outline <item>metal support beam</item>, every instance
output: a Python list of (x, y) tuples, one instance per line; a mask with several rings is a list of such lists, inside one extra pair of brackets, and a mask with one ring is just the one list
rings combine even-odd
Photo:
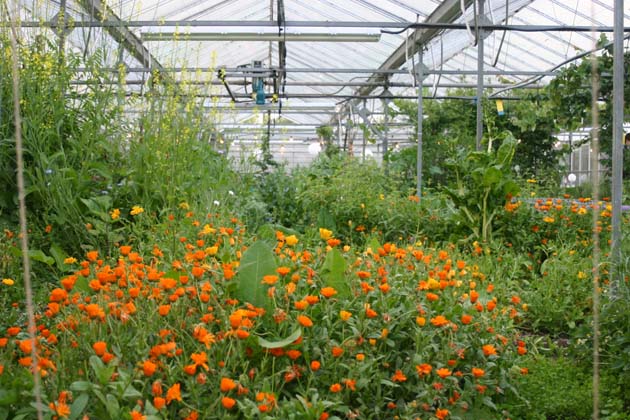
[(613, 119), (612, 142), (612, 201), (611, 266), (611, 295), (615, 297), (622, 280), (621, 264), (622, 260), (621, 247), (621, 210), (623, 187), (622, 183), (623, 175), (623, 152), (624, 134), (623, 130), (624, 108), (624, 62), (623, 39), (623, 25), (624, 15), (623, 0), (614, 0), (614, 24), (615, 30), (614, 34), (613, 61)]
[[(110, 35), (119, 43), (143, 66), (147, 68), (151, 71), (157, 70), (161, 73), (165, 73), (163, 67), (152, 55), (145, 47), (140, 39), (134, 33), (129, 30), (129, 25), (121, 20), (113, 11), (110, 7), (100, 0), (78, 0), (90, 15), (90, 17), (103, 23), (107, 22), (111, 25), (104, 26)], [(80, 22), (73, 22), (72, 25), (79, 26)], [(165, 74), (161, 77), (168, 77)]]
[[(477, 24), (476, 28), (477, 48), (478, 52), (477, 59), (477, 85), (476, 96), (477, 100), (476, 107), (476, 149), (478, 152), (481, 148), (481, 141), (483, 134), (483, 94), (484, 88), (483, 84), (484, 56), (484, 37), (482, 31)], [(478, 10), (475, 19), (476, 22), (481, 22), (485, 19), (484, 12), (484, 0), (478, 0)]]
[(416, 193), (418, 198), (420, 199), (422, 194), (423, 146), (423, 87), (422, 83), (424, 79), (423, 72), (423, 51), (421, 46), (418, 51), (417, 79), (418, 87), (417, 110), (417, 169), (416, 167), (417, 174), (417, 184)]
[[(415, 29), (411, 35), (402, 43), (398, 47), (379, 67), (379, 70), (388, 70), (400, 68), (405, 62), (407, 57), (414, 54), (418, 51), (420, 45), (425, 45), (438, 34), (440, 28), (420, 27)], [(426, 24), (432, 24), (446, 22), (451, 22), (458, 18), (462, 14), (461, 5), (462, 1), (466, 7), (471, 4), (473, 0), (447, 0), (442, 2), (424, 22)], [(365, 87), (357, 90), (356, 95), (361, 96), (369, 95), (375, 89), (371, 87)], [(383, 80), (382, 73), (375, 72), (369, 77), (368, 82), (377, 82)], [(346, 115), (342, 112), (340, 116), (342, 118)]]
[[(134, 27), (155, 27), (159, 28), (172, 27), (209, 27), (278, 27), (278, 20), (258, 21), (230, 20), (169, 20), (165, 21), (155, 20), (113, 20), (108, 18), (102, 20), (98, 19), (91, 21), (79, 21), (68, 23), (67, 26), (74, 27), (116, 27), (122, 25), (129, 28)], [(435, 31), (446, 30), (465, 30), (469, 28), (463, 23), (452, 23), (459, 14), (451, 19), (446, 14), (443, 20), (433, 20), (419, 23), (413, 22), (401, 22), (387, 21), (379, 22), (357, 21), (286, 21), (286, 27), (354, 28), (395, 29), (403, 30), (410, 29)], [(562, 25), (517, 25), (495, 24), (482, 24), (479, 29), (491, 31), (497, 30), (521, 32), (614, 32), (614, 27), (608, 26)], [(23, 21), (15, 22), (16, 26), (33, 28), (46, 27), (56, 28), (62, 25), (54, 21)], [(458, 14), (460, 9), (459, 0), (447, 1), (437, 7), (444, 11), (451, 3), (455, 3)], [(0, 22), (0, 27), (9, 27), (12, 22)], [(465, 0), (466, 8), (471, 4), (473, 0)], [(628, 31), (630, 28), (625, 27), (623, 31)], [(83, 2), (90, 0), (79, 0)]]
[[(367, 74), (371, 73), (387, 75), (396, 74), (409, 74), (409, 69), (384, 69), (350, 68), (343, 69), (337, 68), (288, 68), (284, 70), (288, 73), (330, 73), (353, 74)], [(280, 71), (280, 67), (260, 68), (223, 68), (226, 72), (226, 77), (252, 77), (255, 73), (255, 76), (261, 77), (271, 77), (274, 71)], [(490, 70), (485, 72), (485, 75), (524, 76), (554, 76), (556, 73), (552, 71), (514, 71)], [(209, 72), (214, 73), (218, 68), (200, 67), (163, 67), (161, 71), (174, 73), (185, 72), (183, 73)], [(433, 70), (425, 71), (425, 75), (477, 75), (477, 70), (450, 70)], [(130, 67), (125, 70), (129, 73), (135, 73), (150, 72), (152, 69), (148, 67)], [(103, 67), (98, 70), (105, 72), (118, 72), (118, 69), (110, 67)], [(87, 72), (91, 71), (90, 69), (79, 67), (76, 72)], [(382, 82), (375, 82), (379, 86), (383, 86)]]

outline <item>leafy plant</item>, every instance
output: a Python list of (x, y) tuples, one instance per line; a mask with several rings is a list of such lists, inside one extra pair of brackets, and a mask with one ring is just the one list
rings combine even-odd
[(503, 209), (505, 202), (518, 193), (519, 187), (511, 176), (511, 163), (514, 155), (517, 141), (510, 133), (506, 133), (502, 143), (495, 153), (492, 149), (487, 152), (467, 152), (461, 149), (456, 157), (449, 158), (445, 161), (445, 165), (454, 175), (455, 179), (454, 186), (441, 186), (441, 191), (449, 197), (456, 211), (454, 218), (454, 223), (461, 223), (470, 233), (467, 239), (472, 240), (480, 240), (486, 242), (492, 239), (493, 231), (495, 227), (495, 218)]

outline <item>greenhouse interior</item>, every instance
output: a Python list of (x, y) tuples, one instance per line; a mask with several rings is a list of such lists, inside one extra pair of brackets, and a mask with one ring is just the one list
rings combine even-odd
[(0, 176), (5, 186), (0, 194), (0, 420), (57, 419), (84, 420), (249, 419), (630, 420), (630, 4), (620, 0), (5, 0), (0, 2)]

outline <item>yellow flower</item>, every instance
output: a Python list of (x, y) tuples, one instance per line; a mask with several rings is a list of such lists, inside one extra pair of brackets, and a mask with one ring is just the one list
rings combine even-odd
[(534, 179), (529, 179), (528, 178), (527, 183), (536, 183), (538, 182)]
[(64, 264), (73, 264), (77, 262), (77, 259), (73, 257), (68, 257), (64, 259)]
[(182, 202), (179, 204), (179, 208), (185, 210), (189, 210), (189, 204), (186, 202)]
[(552, 223), (556, 220), (553, 217), (547, 216), (543, 218), (543, 221), (546, 223)]
[(289, 246), (293, 246), (297, 244), (298, 242), (298, 237), (297, 239), (296, 235), (290, 235), (285, 238), (286, 244)]
[(330, 230), (323, 228), (319, 228), (319, 231), (321, 239), (326, 240), (332, 238), (333, 232)]
[(116, 208), (117, 209), (113, 209), (110, 213), (111, 217), (112, 220), (116, 220), (119, 219), (120, 215), (120, 209)]
[(353, 315), (349, 312), (344, 310), (341, 310), (339, 314), (341, 319), (344, 321), (346, 321)]
[(129, 213), (133, 216), (139, 215), (140, 214), (144, 212), (144, 210), (142, 207), (138, 206), (133, 206), (131, 212)]
[(2, 281), (2, 283), (8, 286), (10, 286), (14, 285), (14, 280), (9, 278), (4, 278)]

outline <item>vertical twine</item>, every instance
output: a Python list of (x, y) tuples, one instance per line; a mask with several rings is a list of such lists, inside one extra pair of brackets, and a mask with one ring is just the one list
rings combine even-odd
[[(17, 178), (19, 209), (20, 237), (23, 265), (23, 278), (26, 296), (26, 306), (28, 321), (28, 331), (31, 342), (32, 373), (34, 382), (33, 389), (35, 396), (37, 415), (38, 420), (43, 420), (42, 403), (40, 381), (40, 375), (38, 370), (37, 335), (34, 311), (30, 273), (30, 262), (28, 252), (28, 236), (26, 216), (23, 154), (22, 149), (22, 138), (20, 104), (21, 100), (20, 89), (20, 80), (18, 60), (18, 31), (16, 27), (16, 22), (19, 18), (19, 6), (14, 1), (14, 10), (12, 14), (7, 9), (7, 13), (11, 26), (10, 34), (12, 63), (13, 99), (14, 111), (15, 137), (17, 172)], [(15, 20), (10, 15), (16, 16)]]
[[(599, 267), (600, 259), (599, 215), (600, 211), (599, 196), (599, 114), (598, 103), (600, 82), (598, 72), (598, 59), (594, 51), (591, 55), (592, 86), (592, 118), (591, 145), (592, 149), (591, 158), (591, 177), (593, 188), (593, 195), (592, 199), (593, 207), (593, 221), (592, 238), (593, 246), (592, 259), (593, 267), (592, 271), (593, 281), (592, 287), (593, 313), (593, 376), (592, 380), (593, 396), (593, 420), (599, 420), (600, 388), (599, 390), (600, 381), (599, 364), (600, 366), (599, 339), (600, 273)], [(591, 33), (593, 40), (593, 52), (597, 47), (597, 35), (594, 29)], [(594, 22), (594, 7), (592, 4), (591, 11), (591, 15)]]

